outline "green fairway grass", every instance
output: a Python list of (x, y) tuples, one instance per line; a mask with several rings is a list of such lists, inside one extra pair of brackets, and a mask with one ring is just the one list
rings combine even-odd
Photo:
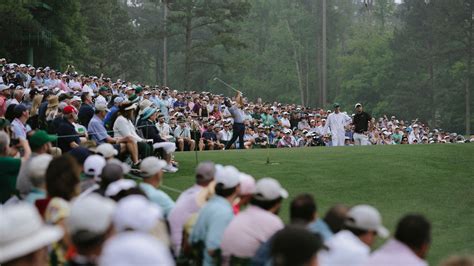
[[(348, 147), (322, 147), (291, 149), (265, 149), (198, 152), (198, 161), (210, 160), (225, 165), (235, 165), (239, 170), (251, 174), (257, 179), (267, 176), (277, 178), (289, 192), (290, 196), (284, 203), (280, 215), (284, 222), (288, 221), (288, 204), (295, 195), (305, 192), (313, 194), (317, 202), (319, 214), (323, 215), (330, 206), (336, 203), (343, 203), (351, 205), (364, 203), (373, 205), (381, 212), (384, 223), (393, 234), (396, 223), (405, 213), (416, 212), (426, 215), (433, 224), (433, 243), (427, 259), (431, 265), (437, 264), (443, 259), (452, 254), (474, 254), (474, 144), (445, 144), (443, 145), (411, 145)], [(165, 175), (164, 185), (180, 190), (184, 190), (193, 184), (196, 159), (194, 152), (176, 153), (176, 158), (180, 163), (179, 173)], [(163, 189), (174, 198), (179, 195), (175, 192)], [(266, 164), (268, 153), (270, 157), (270, 164)], [(380, 240), (377, 245), (384, 243)]]

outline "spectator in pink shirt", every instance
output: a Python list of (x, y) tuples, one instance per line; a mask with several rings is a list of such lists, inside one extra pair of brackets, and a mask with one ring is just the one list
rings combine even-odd
[(196, 182), (193, 186), (182, 192), (176, 202), (175, 206), (171, 211), (168, 217), (169, 227), (170, 225), (172, 247), (175, 254), (179, 256), (181, 249), (183, 238), (183, 226), (192, 215), (198, 212), (201, 207), (198, 203), (198, 196), (202, 190), (207, 188), (214, 179), (215, 171), (215, 165), (211, 162), (201, 162), (196, 169)]
[(265, 242), (276, 232), (284, 227), (284, 225), (280, 218), (277, 216), (283, 199), (288, 197), (288, 192), (282, 188), (278, 181), (272, 178), (262, 178), (257, 182), (255, 191), (248, 207), (237, 215), (231, 222), (225, 231), (222, 239), (221, 248), (222, 254), (224, 261), (230, 261), (231, 266), (233, 257), (240, 258), (252, 258), (261, 244)]
[(403, 217), (398, 223), (394, 239), (389, 240), (371, 255), (366, 265), (399, 265), (422, 266), (427, 266), (428, 264), (424, 259), (428, 252), (431, 241), (431, 226), (429, 221), (424, 216), (416, 214), (410, 214)]

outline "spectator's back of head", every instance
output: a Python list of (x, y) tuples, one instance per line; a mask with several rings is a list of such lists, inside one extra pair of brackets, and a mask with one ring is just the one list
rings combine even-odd
[(59, 197), (64, 199), (68, 201), (74, 197), (79, 191), (79, 187), (78, 186), (80, 181), (79, 178), (80, 170), (75, 160), (69, 155), (63, 155), (59, 157), (52, 160), (49, 165), (46, 172), (46, 181), (47, 193), (49, 197)]
[(214, 162), (207, 161), (203, 162), (202, 162), (197, 166), (196, 171), (196, 183), (200, 185), (208, 185), (212, 180), (213, 182), (216, 171)]
[(327, 212), (324, 218), (324, 220), (327, 224), (333, 233), (336, 233), (340, 231), (344, 227), (344, 223), (347, 217), (347, 214), (349, 210), (349, 207), (345, 205), (341, 204), (337, 204), (330, 208)]
[(313, 221), (316, 217), (317, 207), (313, 197), (309, 194), (300, 194), (291, 201), (290, 208), (290, 223), (292, 224), (301, 223), (305, 225)]
[(422, 215), (416, 214), (408, 214), (401, 219), (398, 223), (395, 234), (395, 239), (403, 243), (412, 249), (416, 254), (422, 258), (425, 257), (428, 250), (429, 243), (431, 242), (431, 225), (429, 221)]
[(287, 227), (277, 232), (274, 236), (271, 246), (272, 261), (274, 266), (287, 266), (310, 265), (317, 259), (317, 253), (323, 246), (321, 237), (317, 234), (314, 234), (302, 227), (298, 226), (287, 226)]

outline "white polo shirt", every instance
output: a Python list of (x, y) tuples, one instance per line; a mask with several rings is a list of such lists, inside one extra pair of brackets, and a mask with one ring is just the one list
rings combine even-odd
[(369, 257), (370, 253), (370, 247), (364, 243), (356, 236), (351, 232), (347, 230), (342, 230), (336, 234), (330, 239), (325, 243), (329, 250), (324, 250), (319, 253), (318, 258), (321, 266), (339, 266), (343, 265), (360, 266), (365, 264)]

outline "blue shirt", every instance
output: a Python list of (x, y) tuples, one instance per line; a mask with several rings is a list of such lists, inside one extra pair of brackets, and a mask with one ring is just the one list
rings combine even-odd
[[(106, 115), (103, 121), (104, 125), (106, 125), (106, 126), (111, 123), (111, 121), (115, 113), (116, 115), (117, 111), (118, 113), (119, 107), (115, 105), (113, 105), (110, 110)], [(112, 125), (109, 125), (111, 126), (107, 128), (112, 128)]]
[(213, 259), (208, 254), (207, 250), (215, 250), (220, 248), (220, 246), (223, 234), (228, 225), (234, 216), (233, 210), (231, 204), (223, 197), (216, 195), (210, 199), (206, 205), (200, 211), (196, 222), (193, 228), (190, 238), (190, 243), (193, 244), (203, 241), (205, 247), (204, 251), (204, 258), (203, 265), (213, 265)]
[(33, 188), (30, 193), (26, 196), (25, 201), (31, 204), (35, 204), (36, 200), (41, 199), (45, 199), (46, 197), (46, 192), (37, 188)]
[(167, 217), (170, 212), (174, 206), (175, 204), (171, 197), (164, 192), (156, 188), (149, 184), (145, 183), (141, 182), (143, 183), (140, 183), (140, 187), (145, 193), (150, 200), (160, 206), (162, 209), (165, 217)]
[(326, 223), (323, 219), (318, 218), (317, 220), (308, 225), (308, 228), (311, 232), (320, 234), (322, 237), (324, 242), (330, 239), (334, 234)]
[(241, 109), (234, 105), (235, 106), (233, 106), (229, 108), (229, 112), (230, 112), (234, 120), (234, 123), (244, 123), (245, 118), (245, 113)]
[(106, 143), (106, 140), (109, 136), (104, 125), (102, 121), (98, 116), (94, 115), (92, 119), (90, 121), (88, 127), (88, 132), (92, 139), (93, 140), (98, 144)]

